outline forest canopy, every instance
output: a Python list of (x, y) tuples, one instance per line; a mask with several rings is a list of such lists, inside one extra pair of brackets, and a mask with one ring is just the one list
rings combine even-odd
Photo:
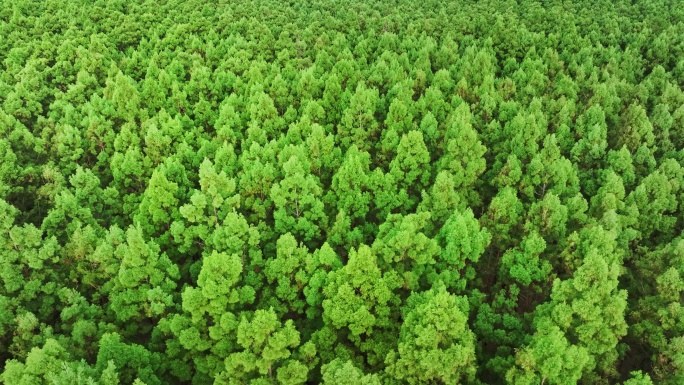
[(0, 382), (7, 385), (316, 384), (571, 384), (678, 385), (684, 382), (684, 4), (680, 0), (594, 1), (277, 0), (182, 1), (1, 0), (0, 17)]

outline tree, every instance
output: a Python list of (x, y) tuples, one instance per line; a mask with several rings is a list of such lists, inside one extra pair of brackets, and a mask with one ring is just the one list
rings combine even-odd
[(289, 350), (300, 345), (300, 336), (291, 320), (281, 323), (272, 308), (268, 310), (257, 310), (250, 319), (243, 317), (237, 329), (237, 340), (242, 350), (232, 354), (226, 359), (225, 372), (221, 373), (217, 379), (218, 383), (231, 383), (235, 381), (245, 381), (258, 378), (265, 379), (267, 383), (274, 383), (277, 377), (278, 382), (292, 385), (306, 383), (308, 368), (298, 361), (289, 359), (293, 353)]
[[(372, 196), (372, 188), (370, 176), (370, 155), (366, 152), (359, 151), (355, 146), (351, 146), (347, 152), (340, 167), (333, 176), (330, 191), (326, 197), (329, 205), (335, 207), (349, 222), (349, 228), (342, 231), (329, 233), (328, 237), (331, 242), (340, 245), (358, 245), (364, 241), (367, 235), (372, 234), (374, 226), (371, 221), (366, 220), (371, 208)], [(336, 229), (335, 224), (331, 228)]]
[(109, 282), (111, 303), (110, 307), (120, 321), (125, 322), (133, 320), (139, 323), (138, 325), (130, 324), (128, 331), (134, 333), (139, 325), (144, 329), (149, 329), (149, 325), (146, 325), (145, 319), (157, 319), (173, 309), (175, 305), (175, 295), (176, 282), (180, 277), (178, 267), (170, 261), (165, 254), (160, 255), (159, 247), (155, 244), (144, 240), (142, 230), (132, 226), (126, 233), (126, 242), (119, 245), (116, 249), (116, 255), (121, 261), (118, 275)]
[(324, 298), (324, 290), (328, 283), (331, 273), (342, 267), (342, 260), (330, 246), (327, 241), (309, 257), (306, 262), (306, 270), (309, 276), (309, 280), (307, 284), (304, 288), (304, 292), (308, 306), (306, 312), (308, 319), (319, 319), (322, 311), (322, 302)]
[(91, 367), (84, 361), (71, 361), (71, 357), (61, 345), (54, 339), (48, 339), (42, 347), (32, 349), (27, 358), (25, 363), (21, 363), (15, 360), (8, 361), (0, 378), (7, 385), (68, 383), (78, 385), (94, 384), (101, 385), (119, 385), (119, 376), (113, 361), (109, 361), (105, 369), (98, 371)]
[(324, 365), (321, 370), (324, 384), (349, 385), (353, 385), (357, 384), (362, 385), (380, 385), (381, 383), (379, 377), (374, 374), (364, 374), (361, 370), (354, 366), (352, 362), (339, 359), (336, 359)]
[(164, 372), (166, 364), (159, 353), (149, 351), (142, 346), (137, 344), (128, 344), (122, 341), (120, 335), (115, 333), (107, 333), (101, 338), (97, 358), (96, 369), (103, 372), (109, 368), (112, 362), (119, 373), (120, 379), (122, 383), (132, 383), (142, 381), (146, 384), (151, 385), (157, 385), (163, 383), (160, 374)]
[(277, 151), (275, 147), (275, 142), (269, 142), (267, 145), (263, 146), (253, 142), (249, 147), (245, 147), (239, 158), (239, 167), (240, 171), (238, 179), (238, 183), (241, 202), (240, 206), (248, 212), (247, 217), (253, 222), (259, 219), (263, 221), (269, 216), (273, 207), (273, 201), (271, 200), (270, 193), (278, 174), (276, 160)]
[(264, 273), (269, 284), (274, 286), (271, 294), (267, 288), (264, 296), (265, 302), (273, 303), (278, 314), (292, 313), (299, 314), (304, 314), (306, 303), (304, 295), (304, 289), (310, 279), (306, 264), (311, 258), (306, 247), (299, 245), (296, 239), (289, 233), (285, 233), (278, 239), (276, 247), (276, 257), (266, 262)]
[(331, 124), (339, 122), (346, 110), (346, 107), (348, 100), (343, 92), (340, 79), (337, 74), (332, 73), (325, 82), (325, 88), (323, 92), (322, 106), (326, 111), (326, 123)]
[[(430, 156), (423, 140), (422, 134), (418, 131), (410, 131), (409, 133), (402, 136), (397, 149), (397, 155), (391, 162), (389, 167), (391, 175), (397, 183), (397, 187), (405, 192), (410, 196), (417, 196), (422, 189), (426, 188), (431, 178), (431, 170), (429, 166)], [(405, 209), (413, 208), (417, 204), (417, 200), (409, 200), (405, 205)]]
[(23, 358), (35, 347), (41, 345), (53, 336), (52, 328), (40, 321), (56, 315), (56, 293), (66, 276), (60, 267), (58, 258), (59, 244), (55, 236), (45, 236), (43, 232), (31, 224), (19, 225), (17, 216), (20, 212), (4, 200), (0, 200), (0, 256), (0, 274), (3, 284), (0, 288), (0, 302), (3, 306), (0, 327), (7, 332), (2, 338), (3, 347), (0, 353), (10, 352), (14, 357)]
[(580, 134), (581, 138), (575, 143), (571, 151), (573, 162), (578, 165), (586, 177), (580, 179), (586, 183), (590, 183), (596, 179), (596, 175), (593, 171), (601, 168), (601, 163), (605, 158), (608, 145), (607, 137), (608, 131), (604, 112), (599, 105), (593, 105), (581, 116), (577, 126), (581, 129)]
[[(438, 123), (434, 116), (429, 110), (423, 117), (420, 123), (419, 128), (420, 132), (422, 133), (429, 148), (436, 148), (437, 142), (441, 137), (438, 127)], [(434, 151), (432, 154), (433, 158), (437, 155)]]
[(45, 64), (38, 60), (29, 59), (16, 75), (16, 81), (13, 86), (9, 88), (6, 99), (4, 100), (3, 107), (6, 112), (24, 123), (29, 122), (43, 112), (42, 102), (48, 96), (48, 89), (45, 85), (46, 83), (45, 78), (47, 74), (44, 70)]
[(655, 380), (674, 384), (683, 378), (682, 366), (679, 357), (681, 351), (682, 341), (680, 337), (682, 332), (682, 319), (684, 312), (680, 303), (682, 294), (684, 290), (684, 282), (682, 278), (681, 263), (684, 256), (684, 240), (677, 238), (671, 242), (661, 246), (654, 250), (641, 255), (634, 261), (635, 267), (627, 271), (627, 277), (631, 287), (637, 286), (641, 288), (635, 305), (631, 306), (629, 338), (633, 338), (646, 354), (645, 360), (649, 360), (657, 367), (652, 373)]
[(177, 219), (177, 211), (175, 211), (179, 201), (176, 195), (178, 191), (178, 184), (168, 180), (166, 176), (166, 167), (161, 166), (155, 169), (144, 193), (136, 220), (143, 226), (145, 234), (150, 235), (155, 234), (164, 228), (169, 229), (173, 219)]
[(17, 177), (15, 175), (19, 173), (16, 163), (17, 158), (8, 141), (3, 138), (0, 142), (0, 158), (2, 161), (0, 168), (0, 199), (6, 199), (8, 194), (12, 189), (12, 179)]
[(113, 79), (107, 79), (107, 85), (104, 91), (104, 95), (112, 104), (116, 111), (116, 116), (121, 119), (127, 121), (132, 121), (137, 117), (140, 103), (140, 98), (137, 90), (135, 81), (119, 71)]
[(653, 127), (647, 116), (647, 114), (643, 106), (633, 103), (626, 110), (622, 117), (620, 127), (611, 137), (613, 138), (613, 148), (618, 148), (624, 145), (631, 153), (635, 153), (637, 149), (642, 143), (649, 147), (654, 146), (655, 136), (653, 132)]
[(123, 201), (124, 215), (130, 215), (137, 208), (140, 203), (141, 199), (139, 195), (144, 191), (146, 178), (142, 155), (139, 147), (135, 146), (129, 146), (124, 153), (116, 151), (112, 157), (110, 164), (115, 186), (118, 191), (123, 191), (127, 192)]
[(539, 383), (558, 384), (576, 384), (582, 376), (583, 371), (591, 359), (586, 349), (570, 344), (561, 330), (556, 325), (540, 324), (531, 342), (525, 349), (518, 352), (516, 359), (516, 366), (507, 372), (506, 377), (507, 382), (522, 384), (535, 384)]
[(353, 144), (361, 150), (367, 151), (371, 149), (370, 145), (378, 136), (378, 129), (379, 125), (374, 116), (378, 97), (378, 90), (373, 88), (369, 89), (361, 82), (359, 82), (353, 95), (350, 100), (349, 105), (344, 111), (337, 130), (337, 140), (345, 151)]
[(635, 206), (640, 214), (634, 228), (640, 232), (640, 239), (654, 239), (659, 234), (666, 234), (665, 241), (671, 236), (673, 228), (677, 220), (672, 214), (676, 212), (678, 205), (678, 197), (684, 175), (684, 169), (672, 158), (662, 163), (659, 169), (645, 177), (641, 182), (629, 195), (626, 199), (626, 204)]
[[(259, 258), (248, 246), (253, 246), (258, 243), (259, 233), (255, 228), (249, 226), (245, 218), (237, 210), (240, 205), (240, 195), (236, 194), (236, 184), (234, 179), (227, 176), (226, 172), (220, 169), (220, 163), (215, 165), (206, 157), (199, 168), (199, 178), (200, 190), (195, 190), (191, 196), (188, 203), (182, 206), (176, 211), (182, 217), (172, 223), (170, 229), (171, 237), (181, 252), (195, 251), (199, 252), (198, 245), (210, 245), (214, 250), (232, 253), (248, 254), (255, 258)], [(217, 157), (217, 162), (222, 161), (219, 150)]]
[(479, 199), (474, 193), (474, 185), (478, 178), (485, 170), (486, 162), (483, 156), (487, 149), (479, 140), (477, 133), (471, 125), (471, 113), (467, 103), (461, 103), (447, 119), (446, 128), (444, 139), (445, 143), (442, 156), (437, 163), (437, 169), (449, 171), (454, 177), (456, 191), (463, 195), (471, 204), (478, 204)]
[(175, 351), (182, 347), (191, 353), (175, 364), (182, 366), (185, 359), (193, 361), (197, 370), (207, 376), (214, 376), (223, 371), (223, 361), (231, 354), (237, 350), (235, 335), (238, 326), (237, 313), (242, 304), (254, 302), (255, 296), (254, 288), (247, 285), (241, 285), (241, 276), (244, 271), (240, 255), (213, 252), (204, 258), (197, 281), (197, 287), (185, 287), (182, 296), (183, 313), (174, 315), (168, 324), (162, 324), (161, 327), (166, 328), (177, 337), (177, 342), (170, 345)]
[(501, 250), (507, 249), (522, 223), (522, 218), (523, 206), (518, 198), (515, 190), (510, 187), (503, 187), (492, 200), (485, 215), (480, 220), (483, 226), (487, 228), (492, 235), (492, 245)]
[(308, 159), (303, 155), (292, 155), (283, 165), (283, 179), (272, 186), (270, 194), (275, 206), (275, 210), (273, 214), (275, 222), (275, 230), (282, 235), (290, 231), (304, 241), (313, 245), (327, 225), (327, 217), (324, 211), (324, 205), (322, 201), (322, 190), (316, 178), (309, 173)]
[[(615, 249), (615, 235), (597, 226), (585, 246), (581, 251), (584, 258), (583, 263), (576, 271), (573, 278), (562, 281), (558, 279), (554, 281), (551, 297), (551, 301), (538, 307), (535, 322), (538, 327), (536, 334), (541, 333), (555, 325), (565, 334), (567, 340), (574, 341), (574, 345), (586, 351), (589, 356), (582, 371), (582, 378), (593, 381), (603, 378), (609, 378), (616, 375), (615, 363), (618, 357), (616, 347), (619, 341), (628, 332), (624, 314), (626, 306), (626, 291), (618, 289), (618, 278), (620, 271), (620, 254)], [(544, 367), (535, 366), (536, 375)], [(520, 363), (522, 358), (520, 351), (517, 356)], [(540, 344), (539, 349), (545, 348)]]
[(630, 373), (631, 378), (623, 383), (625, 385), (652, 385), (652, 382), (650, 377), (648, 374), (644, 374), (640, 371), (635, 371)]
[(284, 126), (284, 121), (279, 115), (273, 101), (270, 96), (262, 91), (260, 86), (254, 86), (252, 90), (251, 89), (252, 94), (249, 101), (249, 108), (251, 119), (250, 126), (257, 126), (264, 130), (265, 134), (268, 139), (272, 139), (276, 137), (276, 132)]
[(448, 219), (437, 235), (436, 239), (441, 249), (434, 265), (428, 266), (426, 274), (429, 283), (434, 284), (441, 282), (448, 289), (460, 293), (464, 291), (467, 283), (475, 278), (476, 272), (474, 267), (489, 244), (491, 239), (491, 235), (486, 228), (481, 228), (472, 210), (455, 211)]
[(238, 112), (239, 108), (239, 103), (237, 94), (233, 93), (225, 98), (220, 107), (220, 112), (218, 117), (214, 123), (214, 127), (217, 135), (217, 139), (221, 141), (226, 141), (232, 144), (236, 144), (238, 140), (242, 139), (243, 135), (239, 128), (242, 124), (241, 118)]
[(394, 98), (390, 104), (386, 119), (384, 123), (386, 127), (394, 130), (403, 135), (414, 129), (413, 117), (408, 105), (406, 103), (411, 101), (406, 101), (399, 98)]
[(391, 309), (389, 303), (393, 296), (392, 291), (396, 286), (397, 278), (391, 275), (383, 276), (378, 266), (376, 257), (368, 246), (362, 244), (358, 250), (351, 249), (347, 263), (342, 269), (330, 273), (328, 284), (324, 289), (323, 312), (323, 319), (326, 324), (337, 330), (344, 329), (350, 341), (358, 346), (378, 328), (390, 327), (389, 317)]
[(437, 230), (449, 217), (453, 212), (465, 209), (465, 203), (464, 199), (456, 190), (454, 178), (448, 171), (440, 171), (436, 177), (434, 183), (428, 192), (423, 191), (422, 196), (422, 200), (417, 209), (418, 212), (430, 212), (433, 226)]
[(534, 155), (529, 163), (521, 181), (521, 192), (526, 195), (529, 199), (535, 199), (532, 197), (544, 198), (547, 191), (553, 193), (562, 198), (572, 197), (580, 192), (580, 185), (578, 176), (571, 162), (561, 154), (556, 138), (554, 134), (550, 134), (544, 140), (543, 147), (539, 153)]
[(440, 253), (440, 249), (436, 241), (426, 236), (423, 232), (430, 218), (430, 214), (424, 212), (419, 214), (409, 214), (405, 216), (397, 214), (389, 214), (387, 219), (380, 227), (375, 241), (372, 246), (373, 253), (380, 258), (378, 265), (383, 270), (392, 272), (401, 277), (402, 288), (408, 290), (420, 290), (420, 281), (429, 265), (434, 265), (436, 256)]
[(536, 232), (532, 232), (524, 237), (520, 244), (519, 248), (507, 250), (501, 258), (500, 274), (504, 277), (509, 278), (523, 287), (528, 286), (533, 282), (542, 283), (547, 280), (552, 270), (550, 264), (546, 261), (540, 259), (540, 255), (546, 248), (546, 244), (543, 238), (539, 236)]
[(315, 123), (311, 125), (311, 131), (307, 136), (305, 140), (308, 153), (308, 157), (311, 161), (311, 173), (316, 174), (324, 186), (329, 186), (333, 174), (340, 164), (342, 156), (339, 148), (335, 146), (334, 135), (330, 134), (326, 135), (324, 128)]
[(502, 156), (505, 154), (514, 154), (521, 162), (526, 163), (539, 151), (539, 141), (545, 137), (547, 132), (547, 119), (542, 110), (542, 101), (538, 98), (534, 98), (525, 112), (520, 112), (504, 125), (503, 134), (501, 145), (496, 151), (498, 156)]
[(473, 379), (476, 370), (475, 361), (475, 335), (469, 330), (467, 321), (468, 305), (465, 297), (457, 297), (447, 292), (444, 286), (439, 285), (426, 292), (413, 294), (408, 300), (402, 311), (404, 321), (401, 328), (397, 350), (389, 353), (386, 359), (387, 373), (398, 380), (416, 384), (440, 382), (447, 384), (455, 384)]
[(562, 244), (566, 236), (568, 216), (569, 208), (562, 204), (559, 197), (552, 192), (547, 192), (543, 199), (532, 204), (528, 213), (528, 218), (524, 228), (531, 232), (538, 232), (548, 244), (552, 245)]

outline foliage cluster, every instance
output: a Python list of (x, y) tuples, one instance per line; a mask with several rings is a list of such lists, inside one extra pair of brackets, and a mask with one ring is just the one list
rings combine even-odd
[(614, 1), (536, 1), (294, 0), (168, 1), (2, 0), (0, 8), (0, 353), (3, 384), (334, 384), (684, 384), (684, 5), (680, 0)]

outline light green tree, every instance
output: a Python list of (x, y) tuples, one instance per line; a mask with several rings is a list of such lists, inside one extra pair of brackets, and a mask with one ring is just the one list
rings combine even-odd
[(402, 310), (403, 320), (397, 349), (386, 356), (386, 372), (391, 376), (404, 382), (415, 384), (426, 384), (438, 382), (446, 384), (456, 384), (472, 380), (476, 372), (475, 355), (475, 336), (469, 329), (467, 320), (468, 304), (465, 297), (457, 297), (447, 292), (444, 286), (438, 285), (428, 291), (414, 294), (410, 297)]

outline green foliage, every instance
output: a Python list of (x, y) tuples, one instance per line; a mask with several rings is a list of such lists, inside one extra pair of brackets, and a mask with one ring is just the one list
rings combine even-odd
[(561, 330), (556, 326), (541, 325), (538, 333), (534, 334), (532, 340), (525, 349), (517, 354), (517, 367), (509, 371), (506, 376), (507, 382), (519, 384), (534, 384), (538, 383), (561, 384), (576, 383), (582, 377), (582, 372), (590, 359), (588, 352), (584, 348), (569, 344)]
[(412, 295), (404, 308), (403, 319), (397, 350), (389, 353), (386, 359), (387, 366), (386, 371), (394, 378), (415, 384), (438, 382), (448, 384), (455, 384), (472, 379), (476, 370), (474, 349), (475, 339), (467, 324), (468, 305), (465, 297), (457, 297), (447, 292), (444, 286), (438, 285), (426, 292)]
[(349, 361), (344, 362), (339, 359), (335, 359), (322, 367), (323, 383), (328, 384), (350, 385), (354, 384), (367, 385), (377, 385), (381, 384), (378, 376), (374, 375), (364, 374), (361, 370), (357, 368)]
[(311, 243), (320, 237), (322, 227), (325, 227), (327, 220), (324, 210), (324, 205), (321, 199), (322, 193), (319, 183), (314, 176), (309, 173), (308, 159), (293, 154), (283, 165), (283, 179), (271, 187), (271, 198), (274, 202), (275, 208), (273, 215), (275, 223), (275, 230), (279, 233), (291, 232), (298, 236), (304, 241)]
[(0, 382), (7, 384), (420, 384), (684, 384), (684, 90), (684, 14), (679, 1), (414, 1), (310, 1), (144, 2), (53, 0), (36, 2), (3, 0), (0, 9), (0, 355)]
[(351, 249), (347, 265), (329, 275), (329, 284), (324, 288), (323, 313), (323, 321), (336, 329), (346, 329), (349, 333), (349, 339), (356, 344), (361, 344), (363, 335), (370, 336), (374, 328), (381, 327), (390, 327), (389, 318), (390, 308), (388, 303), (392, 297), (392, 290), (396, 284), (396, 273), (392, 273), (392, 277), (384, 277), (378, 266), (377, 258), (368, 246), (362, 244), (357, 251)]
[(271, 383), (276, 376), (278, 383), (294, 385), (306, 383), (307, 368), (298, 361), (289, 359), (291, 355), (290, 349), (300, 345), (300, 337), (291, 320), (282, 324), (274, 311), (270, 310), (257, 310), (251, 320), (242, 319), (237, 329), (237, 340), (242, 350), (232, 354), (225, 361), (225, 372), (219, 375), (217, 379), (218, 383), (238, 383), (245, 382), (249, 379), (265, 379), (264, 383)]

